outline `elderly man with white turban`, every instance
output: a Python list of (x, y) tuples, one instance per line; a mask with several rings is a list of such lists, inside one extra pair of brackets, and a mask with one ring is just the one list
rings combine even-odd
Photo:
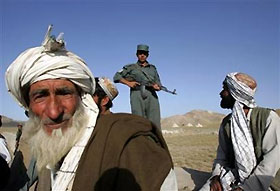
[(150, 122), (143, 118), (127, 114), (115, 114), (98, 117), (99, 110), (92, 97), (95, 90), (95, 79), (86, 64), (81, 58), (65, 49), (63, 40), (60, 35), (56, 39), (50, 35), (52, 27), (50, 25), (42, 46), (29, 49), (20, 54), (16, 60), (8, 67), (6, 74), (6, 83), (9, 91), (18, 102), (22, 106), (27, 110), (30, 118), (23, 128), (23, 135), (28, 140), (36, 166), (35, 173), (39, 175), (36, 190), (42, 191), (97, 190), (156, 190), (177, 189), (176, 179), (174, 174), (172, 161), (166, 144), (162, 136)]
[(257, 85), (256, 81), (249, 75), (242, 73), (229, 73), (226, 77), (223, 83), (223, 89), (220, 93), (221, 99), (221, 107), (225, 109), (232, 109), (232, 113), (225, 117), (222, 122), (219, 132), (219, 145), (217, 151), (217, 155), (213, 167), (212, 175), (205, 185), (201, 189), (201, 191), (239, 191), (237, 190), (254, 191), (280, 190), (280, 164), (279, 160), (280, 152), (280, 118), (273, 110), (265, 108), (257, 107), (254, 97)]

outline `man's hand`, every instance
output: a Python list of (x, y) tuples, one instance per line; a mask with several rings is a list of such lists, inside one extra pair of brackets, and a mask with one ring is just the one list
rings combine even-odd
[(153, 84), (153, 86), (152, 86), (154, 90), (159, 91), (160, 90), (160, 86), (157, 84)]
[(123, 78), (119, 80), (121, 81), (120, 82), (130, 87), (130, 88), (134, 88), (139, 85), (141, 84), (135, 81), (130, 81), (124, 78)]
[(222, 186), (220, 182), (220, 177), (218, 176), (214, 176), (211, 180), (210, 187), (210, 191), (223, 191)]
[(141, 84), (135, 81), (128, 81), (126, 85), (130, 87), (131, 88), (135, 88), (135, 87), (140, 85)]

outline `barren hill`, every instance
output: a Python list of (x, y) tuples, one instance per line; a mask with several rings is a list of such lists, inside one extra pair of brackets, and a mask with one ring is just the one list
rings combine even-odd
[(2, 126), (5, 127), (17, 127), (18, 124), (24, 124), (24, 122), (22, 121), (17, 121), (2, 115)]
[(218, 128), (221, 121), (225, 116), (226, 115), (210, 111), (204, 110), (194, 110), (182, 115), (177, 115), (161, 119), (161, 123), (162, 129), (169, 129), (169, 128), (177, 126), (182, 127), (216, 127)]

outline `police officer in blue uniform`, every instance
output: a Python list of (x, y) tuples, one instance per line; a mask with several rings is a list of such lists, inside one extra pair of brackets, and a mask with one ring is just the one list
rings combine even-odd
[(159, 76), (156, 67), (148, 62), (147, 59), (149, 55), (149, 46), (147, 45), (141, 44), (137, 46), (137, 51), (136, 55), (138, 59), (137, 63), (126, 65), (119, 71), (115, 74), (114, 79), (114, 83), (122, 83), (126, 85), (130, 88), (130, 100), (132, 113), (138, 115), (142, 116), (150, 120), (161, 130), (160, 123), (160, 108), (158, 98), (156, 91), (160, 91), (161, 84)]

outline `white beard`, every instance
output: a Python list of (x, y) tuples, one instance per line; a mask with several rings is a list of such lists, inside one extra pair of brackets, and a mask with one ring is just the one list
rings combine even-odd
[(63, 133), (61, 129), (54, 129), (51, 136), (47, 135), (43, 128), (41, 120), (30, 111), (30, 118), (27, 122), (24, 127), (25, 135), (31, 148), (31, 151), (37, 162), (37, 167), (38, 171), (47, 166), (53, 169), (57, 163), (68, 153), (73, 146), (82, 136), (86, 128), (86, 125), (88, 121), (88, 118), (86, 114), (82, 105), (80, 104), (77, 109), (72, 118), (72, 123)]

